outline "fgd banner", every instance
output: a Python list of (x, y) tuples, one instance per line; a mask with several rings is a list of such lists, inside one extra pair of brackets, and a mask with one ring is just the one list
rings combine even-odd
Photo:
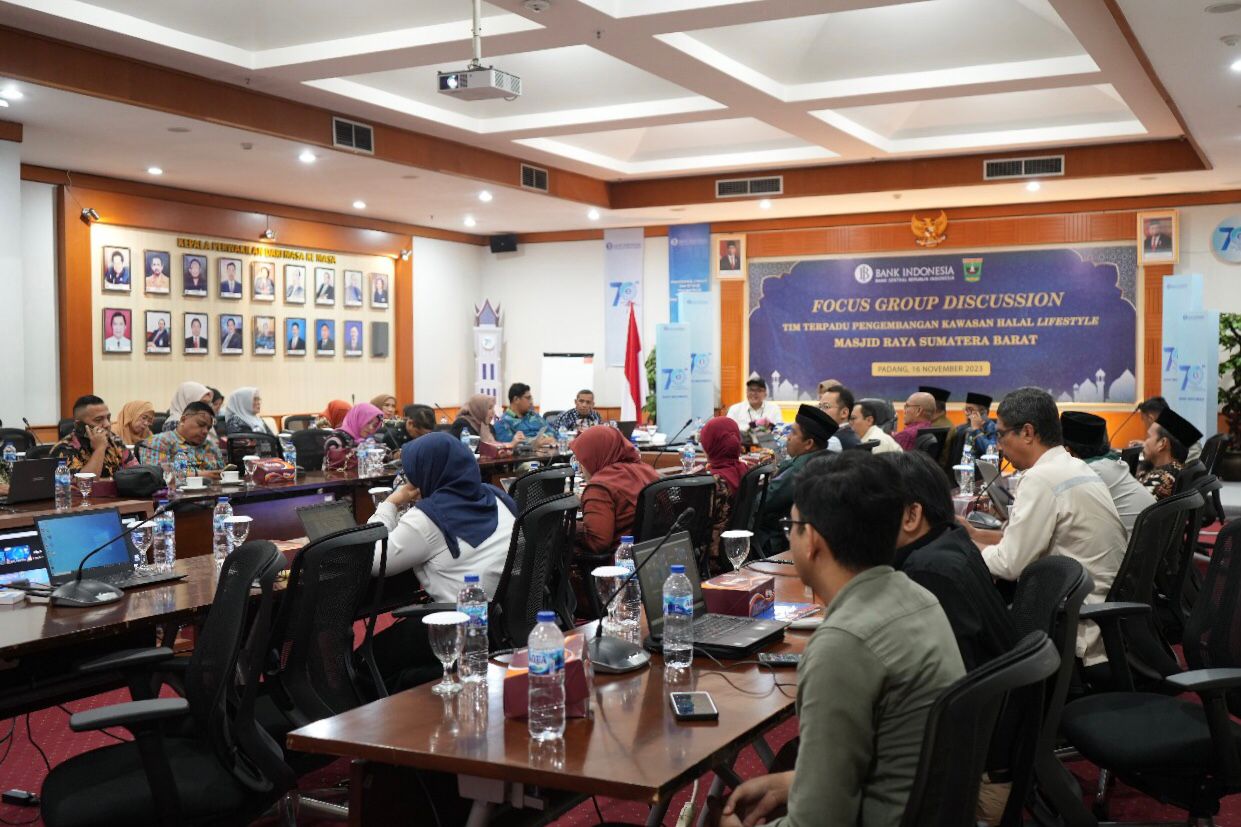
[(1162, 394), (1173, 409), (1209, 436), (1217, 431), (1217, 405), (1219, 342), (1219, 311), (1203, 310), (1203, 277), (1200, 273), (1165, 277), (1163, 283), (1162, 369), (1161, 386)]
[(902, 400), (921, 383), (950, 387), (958, 400), (969, 390), (1001, 398), (1008, 390), (1030, 385), (1047, 389), (1061, 402), (1136, 402), (1137, 316), (1136, 249), (1126, 246), (789, 261), (749, 262), (749, 367), (769, 382), (774, 399), (812, 399), (817, 383), (827, 377), (839, 378), (858, 395)]
[(605, 358), (607, 366), (624, 366), (629, 313), (629, 306), (633, 304), (639, 331), (642, 324), (642, 286), (644, 255), (644, 233), (643, 228), (605, 229), (604, 275), (605, 279)]

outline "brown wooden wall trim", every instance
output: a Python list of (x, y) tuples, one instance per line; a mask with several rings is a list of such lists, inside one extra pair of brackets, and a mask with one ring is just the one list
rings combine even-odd
[(0, 140), (21, 143), (23, 139), (23, 126), (21, 123), (6, 121), (0, 121)]
[(73, 401), (80, 396), (93, 392), (93, 355), (94, 339), (89, 333), (92, 329), (92, 262), (89, 227), (79, 219), (81, 208), (68, 196), (63, 187), (57, 187), (56, 192), (57, 293), (61, 417), (70, 416)]
[[(565, 242), (571, 241), (600, 240), (604, 239), (604, 229), (587, 229), (585, 230), (576, 230), (541, 232), (518, 234), (518, 244)], [(666, 237), (668, 233), (668, 225), (649, 225), (643, 227), (645, 238)]]
[(413, 255), (406, 260), (396, 258), (393, 297), (393, 309), (395, 321), (394, 340), (395, 378), (395, 394), (400, 405), (414, 403), (414, 332), (413, 328), (414, 308)]

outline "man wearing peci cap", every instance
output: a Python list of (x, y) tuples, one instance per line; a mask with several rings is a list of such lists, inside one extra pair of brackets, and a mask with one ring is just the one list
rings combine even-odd
[(785, 537), (778, 521), (787, 516), (793, 504), (797, 475), (813, 457), (824, 452), (830, 439), (838, 431), (838, 424), (822, 410), (812, 405), (802, 404), (798, 409), (787, 440), (787, 450), (789, 458), (783, 461), (769, 484), (765, 503), (756, 523), (759, 542), (775, 551), (781, 551), (785, 546)]
[(1106, 420), (1096, 415), (1079, 411), (1068, 411), (1060, 415), (1064, 445), (1070, 454), (1086, 463), (1107, 485), (1112, 499), (1126, 532), (1126, 537), (1131, 535), (1137, 516), (1157, 500), (1129, 471), (1128, 465), (1121, 459), (1119, 452), (1110, 449)]
[(1149, 469), (1139, 471), (1138, 481), (1159, 500), (1174, 494), (1177, 479), (1187, 460), (1189, 447), (1202, 438), (1201, 431), (1167, 406), (1149, 426), (1143, 448), (1145, 462), (1150, 465)]
[(946, 414), (946, 405), (951, 395), (949, 390), (933, 386), (920, 386), (918, 389), (920, 393), (928, 393), (934, 400), (934, 413), (929, 427), (952, 429), (952, 423)]
[(969, 440), (975, 457), (994, 451), (996, 444), (996, 426), (994, 420), (990, 418), (989, 413), (992, 402), (992, 397), (977, 392), (968, 392), (963, 410), (967, 421), (957, 429), (961, 436)]

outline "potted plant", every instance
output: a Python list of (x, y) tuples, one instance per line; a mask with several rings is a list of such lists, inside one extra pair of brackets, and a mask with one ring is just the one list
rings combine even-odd
[(648, 423), (656, 423), (657, 406), (655, 389), (656, 385), (656, 350), (653, 346), (649, 352), (644, 365), (647, 385), (647, 397), (643, 409)]
[(1220, 384), (1218, 394), (1221, 411), (1227, 422), (1228, 432), (1217, 466), (1217, 474), (1222, 480), (1233, 481), (1241, 480), (1241, 314), (1220, 313), (1220, 335), (1221, 359), (1219, 367)]

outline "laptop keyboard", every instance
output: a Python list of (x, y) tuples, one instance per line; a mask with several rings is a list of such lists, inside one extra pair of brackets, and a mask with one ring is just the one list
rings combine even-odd
[(725, 635), (741, 627), (749, 625), (753, 622), (753, 618), (727, 615), (709, 614), (696, 619), (692, 626), (693, 640), (698, 641), (704, 641)]
[(181, 579), (184, 575), (173, 572), (139, 576), (133, 574), (126, 576), (116, 575), (106, 576), (100, 579), (117, 588), (124, 589)]

